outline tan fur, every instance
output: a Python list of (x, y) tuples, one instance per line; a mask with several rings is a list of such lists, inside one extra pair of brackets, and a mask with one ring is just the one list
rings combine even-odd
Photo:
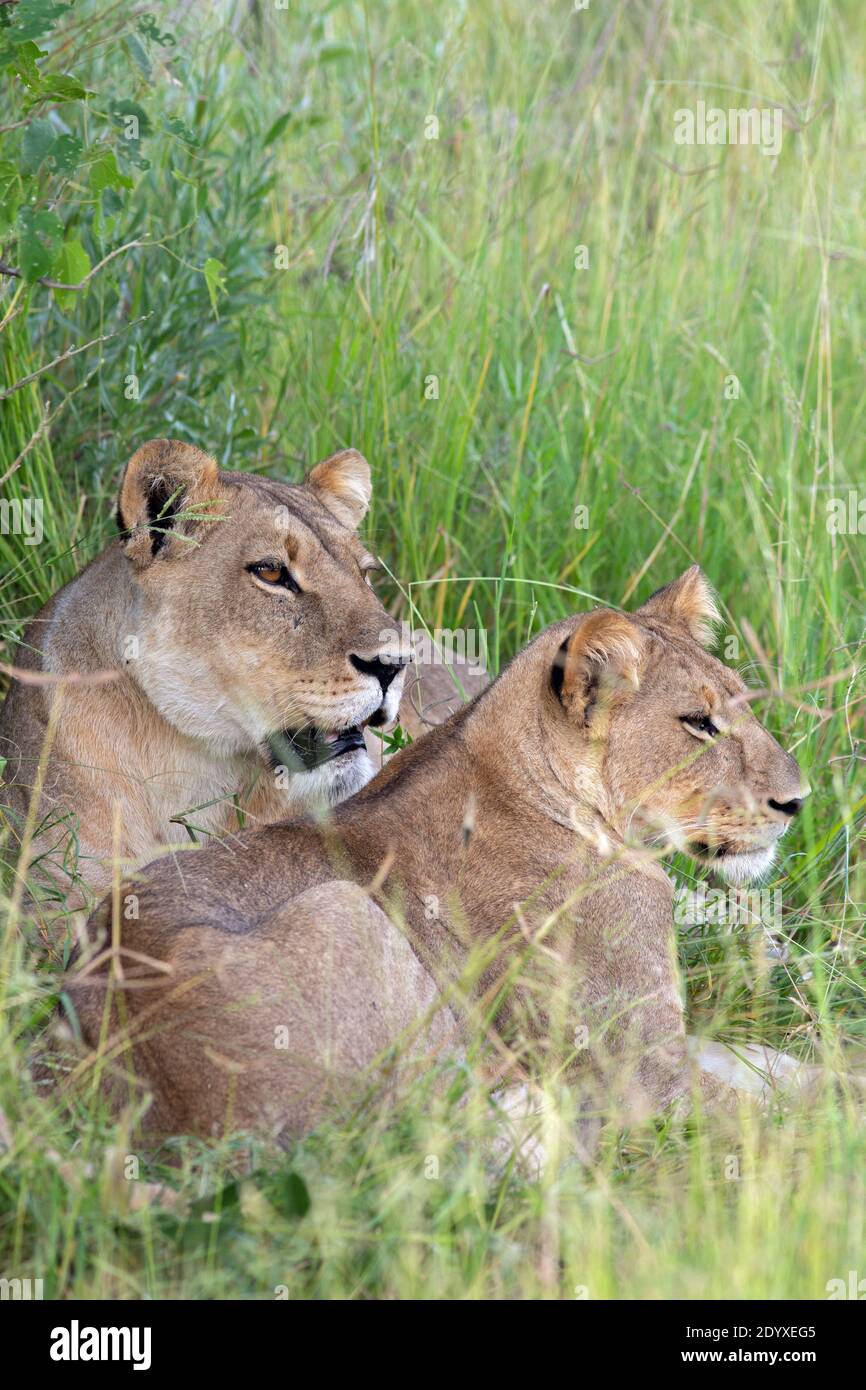
[[(138, 450), (128, 464), (119, 494), (119, 521), (126, 532), (51, 600), (28, 627), (15, 661), (26, 679), (13, 681), (0, 717), (0, 754), (8, 760), (0, 800), (7, 809), (12, 839), (22, 841), (31, 811), (33, 876), (74, 906), (80, 901), (75, 876), (96, 896), (108, 889), (116, 854), (125, 871), (190, 838), (176, 817), (185, 815), (198, 836), (220, 836), (341, 799), (364, 784), (374, 768), (361, 748), (309, 772), (291, 760), (291, 745), (269, 746), (269, 736), (310, 725), (327, 733), (396, 713), (404, 673), (400, 671), (384, 695), (378, 679), (352, 665), (352, 654), (369, 660), (401, 643), (399, 627), (386, 613), (367, 582), (365, 548), (354, 532), (370, 500), (370, 470), (361, 455), (349, 449), (317, 465), (301, 485), (285, 485), (251, 475), (220, 473), (214, 461), (189, 444), (155, 439)], [(264, 585), (247, 567), (270, 556), (287, 564), (302, 594)], [(41, 775), (43, 784), (38, 807), (32, 791)], [(104, 671), (115, 675), (106, 683), (91, 683)]]
[[(449, 1016), (435, 1010), (445, 991), (456, 1015), (481, 1002), (495, 1013), (497, 1032), (524, 1062), (558, 1067), (597, 1104), (615, 1102), (629, 1115), (643, 1115), (685, 1095), (690, 1077), (672, 929), (672, 886), (650, 849), (661, 831), (692, 847), (698, 832), (710, 850), (766, 857), (805, 792), (797, 766), (753, 716), (742, 681), (694, 640), (694, 574), (674, 585), (629, 617), (604, 610), (558, 623), (535, 639), (477, 699), (392, 761), (367, 788), (336, 809), (330, 826), (285, 824), (153, 866), (124, 888), (119, 905), (122, 945), (106, 1010), (106, 968), (96, 965), (71, 987), (87, 1042), (95, 1047), (106, 1022), (106, 1058), (122, 1092), (134, 1078), (153, 1094), (152, 1129), (216, 1134), (239, 1123), (278, 1135), (301, 1134), (326, 1101), (351, 1094), (374, 1056), (415, 1021), (414, 1046), (439, 1047), (449, 1038)], [(680, 718), (711, 706), (727, 733), (707, 742), (691, 733)], [(105, 940), (112, 914), (106, 904), (91, 921), (96, 941)], [(420, 966), (409, 972), (399, 921)], [(274, 1029), (283, 1026), (289, 1049), (274, 1053)], [(701, 1081), (711, 1095), (718, 1085), (709, 1074)]]

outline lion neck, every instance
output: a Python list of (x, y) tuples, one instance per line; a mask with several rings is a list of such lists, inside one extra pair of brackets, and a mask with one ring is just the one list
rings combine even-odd
[(215, 740), (191, 736), (174, 724), (154, 703), (140, 678), (141, 655), (137, 644), (143, 599), (119, 543), (110, 546), (57, 598), (55, 612), (45, 637), (45, 666), (51, 672), (113, 672), (115, 678), (104, 685), (71, 685), (63, 692), (63, 711), (56, 735), (55, 755), (77, 767), (79, 780), (92, 780), (95, 797), (105, 792), (106, 778), (126, 803), (130, 820), (141, 829), (132, 839), (149, 847), (154, 836), (175, 835), (172, 816), (217, 797), (220, 804), (201, 812), (208, 830), (221, 829), (227, 819), (234, 828), (238, 820), (230, 799), (266, 773), (266, 766), (254, 744), (249, 749), (221, 748)]
[[(548, 651), (555, 652), (562, 639), (556, 627), (541, 636), (541, 665), (521, 654), (489, 688), (445, 723), (399, 754), (369, 786), (338, 810), (336, 818), (368, 852), (366, 868), (373, 877), (382, 865), (392, 863), (403, 881), (425, 882), (434, 896), (457, 890), (469, 917), (494, 929), (500, 912), (545, 881), (544, 906), (568, 899), (578, 879), (607, 877), (610, 867), (668, 882), (657, 863), (627, 849), (603, 781), (603, 743), (586, 741), (585, 755), (575, 766), (573, 737), (567, 759), (558, 743), (572, 734), (542, 706)], [(567, 778), (561, 768), (572, 768)]]

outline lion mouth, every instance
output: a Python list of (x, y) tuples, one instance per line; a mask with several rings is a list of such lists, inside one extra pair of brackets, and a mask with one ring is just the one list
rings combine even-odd
[(746, 850), (729, 844), (711, 845), (705, 842), (691, 841), (688, 846), (688, 851), (695, 860), (712, 866), (715, 872), (732, 884), (741, 886), (763, 877), (774, 862), (776, 851), (775, 844), (762, 845), (752, 844)]
[(711, 845), (707, 842), (697, 841), (690, 841), (687, 846), (687, 851), (694, 859), (717, 859), (725, 856), (731, 852), (726, 844)]
[(311, 724), (296, 728), (287, 727), (267, 737), (265, 741), (270, 760), (275, 767), (286, 767), (290, 770), (307, 772), (366, 748), (364, 733), (365, 726), (380, 727), (388, 723), (390, 717), (383, 704), (355, 725), (340, 729), (323, 730)]
[(739, 843), (724, 841), (713, 843), (707, 840), (690, 840), (686, 846), (686, 852), (695, 859), (710, 862), (752, 854), (760, 854), (774, 849), (780, 836), (772, 835), (765, 837), (757, 834)]
[(304, 770), (311, 771), (325, 764), (365, 747), (362, 725), (355, 725), (343, 730), (327, 732), (310, 726), (297, 730), (286, 729), (269, 740), (272, 753), (286, 764), (299, 763)]

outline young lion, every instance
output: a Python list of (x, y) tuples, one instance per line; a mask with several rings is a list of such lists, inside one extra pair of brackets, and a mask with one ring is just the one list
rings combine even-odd
[(368, 722), (383, 724), (396, 715), (408, 653), (401, 649), (399, 626), (388, 616), (368, 583), (372, 559), (355, 533), (369, 503), (371, 484), (367, 461), (351, 448), (319, 463), (301, 485), (286, 485), (250, 475), (219, 472), (214, 461), (190, 444), (155, 439), (138, 449), (127, 465), (117, 507), (121, 535), (47, 604), (25, 632), (14, 678), (0, 717), (0, 756), (8, 760), (0, 796), (14, 838), (71, 906), (78, 906), (77, 876), (98, 896), (111, 884), (115, 856), (130, 867), (151, 860), (163, 846), (188, 840), (184, 826), (216, 836), (341, 799), (363, 786), (373, 773), (361, 729)]
[[(603, 609), (557, 623), (534, 640), (480, 696), (395, 759), (360, 793), (338, 808), (328, 826), (283, 824), (187, 855), (179, 866), (165, 859), (122, 888), (120, 967), (112, 972), (110, 1017), (106, 1019), (105, 952), (82, 969), (71, 987), (86, 1041), (95, 1048), (107, 1020), (106, 1063), (125, 1086), (132, 1071), (151, 1093), (150, 1131), (212, 1135), (232, 1126), (292, 1137), (309, 1129), (327, 1103), (351, 1095), (357, 1078), (413, 1024), (416, 1052), (442, 1045), (454, 1035), (454, 982), (468, 983), (512, 1046), (527, 1042), (575, 1081), (639, 1114), (664, 1106), (689, 1090), (690, 1074), (673, 940), (671, 884), (647, 846), (674, 843), (738, 883), (765, 870), (807, 791), (795, 762), (753, 716), (742, 680), (703, 648), (715, 608), (705, 579), (695, 566), (630, 616)], [(103, 943), (112, 916), (107, 902), (91, 921)]]

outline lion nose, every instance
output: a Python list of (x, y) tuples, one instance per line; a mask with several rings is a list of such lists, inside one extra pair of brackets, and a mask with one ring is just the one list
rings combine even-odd
[(796, 797), (784, 802), (780, 802), (771, 797), (767, 800), (769, 805), (773, 810), (785, 815), (793, 817), (798, 813), (803, 804), (804, 797)]
[(396, 656), (386, 662), (377, 657), (370, 659), (363, 658), (356, 654), (350, 654), (350, 661), (357, 670), (365, 674), (374, 676), (379, 682), (384, 695), (395, 677), (408, 663), (411, 658)]

